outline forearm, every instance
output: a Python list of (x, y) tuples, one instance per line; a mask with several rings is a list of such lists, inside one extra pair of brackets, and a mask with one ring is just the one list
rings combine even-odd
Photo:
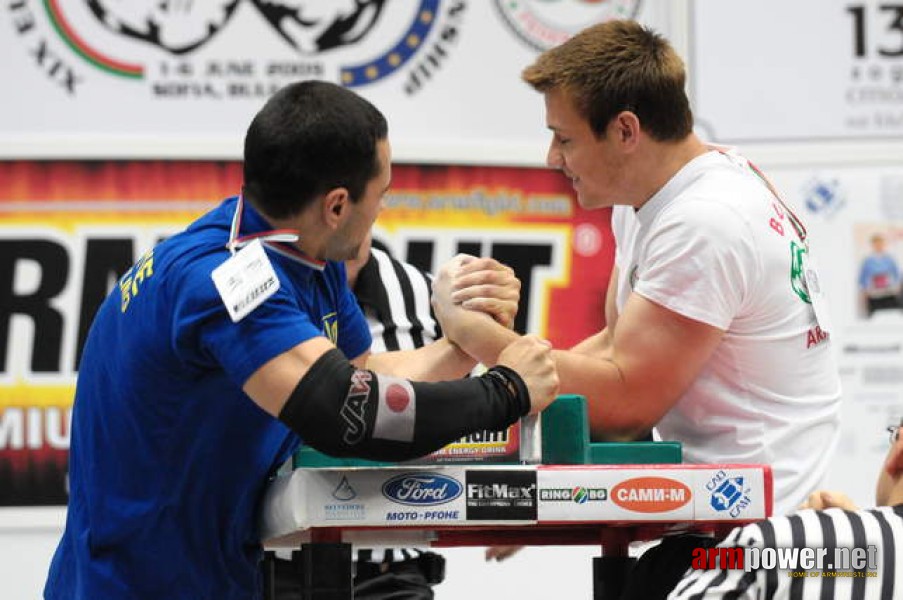
[(595, 342), (599, 350), (594, 355), (577, 352), (558, 352), (554, 354), (563, 392), (585, 395), (588, 401), (591, 433), (594, 439), (628, 439), (643, 435), (663, 417), (693, 385), (723, 338), (724, 330), (683, 316), (633, 293), (619, 317), (609, 345), (602, 335)]
[(578, 354), (582, 354), (598, 358), (611, 359), (613, 350), (613, 341), (611, 333), (611, 328), (607, 327), (600, 332), (585, 339), (572, 347), (570, 351)]
[(561, 383), (559, 393), (583, 395), (587, 401), (591, 438), (595, 441), (629, 441), (644, 436), (665, 413), (669, 404), (668, 395), (656, 389), (648, 377), (634, 376), (614, 359), (590, 355), (580, 352), (555, 350), (553, 354)]
[(399, 378), (357, 369), (336, 348), (322, 355), (308, 370), (279, 412), (279, 419), (304, 439), (306, 443), (320, 451), (333, 456), (395, 461), (406, 460), (427, 454), (468, 433), (483, 429), (504, 429), (531, 409), (530, 391), (518, 373), (507, 367), (495, 367), (482, 376), (443, 382), (412, 382)]
[(517, 333), (501, 325), (484, 313), (478, 312), (456, 307), (446, 315), (444, 329), (446, 336), (466, 353), (477, 361), (487, 366), (492, 366), (496, 364), (500, 352), (507, 346), (520, 337)]
[[(623, 367), (613, 359), (613, 344), (607, 329), (568, 350), (557, 350), (553, 352), (560, 379), (560, 393), (583, 395), (587, 400), (591, 432), (593, 440), (624, 441), (635, 439), (646, 434), (663, 415), (670, 404), (670, 394), (660, 388), (652, 377), (639, 376), (628, 378)], [(501, 326), (483, 314), (460, 309), (461, 314), (455, 314), (446, 333), (468, 354), (487, 366), (494, 365), (502, 349), (519, 337), (516, 333)]]
[(476, 363), (474, 359), (457, 346), (446, 339), (446, 337), (418, 349), (371, 354), (367, 363), (367, 368), (374, 371), (416, 381), (441, 381), (463, 377), (472, 370)]

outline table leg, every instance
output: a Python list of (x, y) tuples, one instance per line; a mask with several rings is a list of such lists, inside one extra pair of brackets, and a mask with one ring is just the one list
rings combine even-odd
[(593, 558), (593, 600), (618, 600), (621, 596), (636, 559), (629, 556), (629, 546), (631, 538), (626, 528), (611, 528), (602, 530), (601, 534), (602, 542), (602, 556)]
[(352, 548), (351, 544), (339, 542), (335, 543), (318, 542), (302, 544), (301, 551), (302, 588), (301, 593), (302, 600), (353, 600), (352, 561)]
[(264, 587), (263, 596), (263, 600), (276, 600), (275, 591), (275, 553), (270, 551), (265, 551), (263, 556), (262, 565), (263, 587)]

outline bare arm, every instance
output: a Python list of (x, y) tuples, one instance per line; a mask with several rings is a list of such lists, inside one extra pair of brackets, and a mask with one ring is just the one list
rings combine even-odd
[[(510, 327), (516, 315), (520, 290), (520, 283), (512, 269), (490, 258), (479, 258), (462, 255), (454, 259), (456, 267), (465, 265), (462, 276), (458, 278), (455, 290), (466, 288), (466, 292), (457, 294), (454, 298), (447, 298), (449, 303), (459, 303), (472, 311), (483, 313), (503, 326)], [(462, 377), (472, 370), (477, 361), (445, 337), (418, 349), (382, 353), (370, 355), (365, 365), (372, 370), (419, 381), (437, 381)], [(447, 314), (439, 316), (443, 329), (449, 326), (448, 318), (454, 318)], [(459, 317), (470, 311), (460, 311), (454, 314)], [(446, 293), (451, 294), (455, 291), (448, 287)]]
[[(593, 336), (570, 351), (556, 350), (554, 354), (563, 392), (584, 395), (588, 400), (591, 431), (593, 439), (626, 440), (645, 434), (677, 401), (698, 375), (723, 336), (722, 330), (687, 318), (634, 294), (630, 298), (618, 320), (613, 337), (607, 329)], [(481, 315), (465, 315), (457, 319), (458, 327), (450, 333), (462, 349), (486, 364), (493, 364), (499, 351), (517, 335), (483, 316), (482, 322), (476, 318)]]
[[(637, 294), (631, 295), (621, 315), (616, 310), (617, 273), (614, 269), (606, 297), (606, 314), (608, 325), (605, 330), (588, 338), (569, 351), (559, 350), (553, 352), (561, 383), (561, 392), (584, 395), (588, 400), (591, 434), (594, 439), (623, 440), (633, 439), (648, 432), (677, 401), (696, 378), (722, 338), (723, 331), (703, 323), (684, 317)], [(460, 274), (467, 271), (466, 265), (452, 264), (441, 270), (434, 286), (434, 306), (447, 322), (446, 335), (467, 353), (487, 365), (494, 365), (500, 351), (517, 338), (517, 334), (499, 325), (485, 315), (465, 310), (454, 302), (453, 296)]]
[[(511, 269), (491, 259), (479, 259), (465, 255), (459, 255), (442, 266), (433, 284), (432, 304), (447, 339), (459, 347), (478, 362), (490, 366), (495, 365), (501, 350), (521, 336), (509, 329), (516, 313), (520, 282), (514, 278)], [(511, 288), (509, 278), (516, 282), (516, 290)]]
[[(459, 294), (456, 300), (472, 310), (485, 313), (502, 325), (509, 326), (513, 323), (519, 301), (520, 283), (512, 269), (490, 258), (462, 257), (455, 263), (466, 263), (465, 275), (458, 280), (458, 287), (467, 286), (466, 298)], [(443, 338), (418, 349), (398, 351), (367, 355), (367, 360), (356, 366), (366, 367), (375, 371), (418, 381), (436, 381), (459, 378), (470, 372), (476, 364), (476, 360), (447, 339)]]
[(492, 317), (495, 321), (508, 328), (512, 328), (519, 304), (521, 283), (511, 268), (491, 258), (479, 258), (466, 255), (459, 255), (447, 263), (449, 270), (455, 273), (453, 286), (447, 289), (440, 285), (434, 288), (434, 297), (437, 290), (450, 294), (450, 301), (472, 311), (482, 312)]
[(279, 355), (266, 363), (251, 375), (243, 387), (243, 391), (268, 413), (274, 416), (278, 416), (287, 400), (301, 379), (315, 362), (324, 354), (335, 347), (326, 337), (318, 337), (306, 341)]
[(380, 373), (384, 373), (417, 381), (439, 381), (463, 377), (472, 370), (476, 363), (474, 359), (446, 339), (443, 338), (417, 349), (370, 354), (365, 363), (367, 368)]
[(486, 314), (473, 311), (455, 305), (443, 309), (443, 317), (446, 323), (445, 335), (466, 353), (481, 363), (487, 366), (495, 365), (502, 350), (521, 336), (517, 333), (499, 324)]
[(606, 326), (602, 331), (589, 337), (572, 347), (570, 351), (600, 358), (611, 358), (614, 331), (615, 331), (618, 315), (616, 302), (618, 278), (618, 268), (614, 266), (611, 272), (606, 294), (604, 311)]
[(574, 352), (556, 352), (555, 357), (562, 384), (562, 393), (575, 393), (587, 396), (589, 407), (591, 432), (593, 439), (632, 439), (647, 432), (677, 401), (697, 377), (723, 337), (722, 330), (682, 316), (636, 294), (632, 294), (618, 319), (617, 327), (612, 337), (611, 354), (595, 356)]
[(612, 354), (612, 347), (613, 343), (611, 330), (607, 327), (598, 333), (590, 336), (581, 341), (570, 349), (571, 353), (579, 354), (597, 358), (603, 358), (610, 359)]

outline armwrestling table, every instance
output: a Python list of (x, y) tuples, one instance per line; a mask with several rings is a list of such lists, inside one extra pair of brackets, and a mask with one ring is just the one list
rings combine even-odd
[(410, 463), (392, 464), (330, 458), (304, 447), (295, 457), (292, 471), (273, 480), (265, 495), (260, 524), (265, 549), (300, 548), (301, 595), (306, 600), (352, 600), (352, 547), (437, 547), (511, 545), (597, 545), (602, 551), (593, 564), (594, 599), (617, 598), (633, 563), (627, 552), (630, 543), (685, 532), (722, 535), (735, 526), (770, 516), (772, 507), (772, 474), (768, 465), (681, 465), (681, 444), (672, 442), (590, 443), (585, 401), (581, 396), (561, 396), (542, 414), (541, 422), (520, 423), (513, 463), (503, 457), (477, 462), (447, 454)]

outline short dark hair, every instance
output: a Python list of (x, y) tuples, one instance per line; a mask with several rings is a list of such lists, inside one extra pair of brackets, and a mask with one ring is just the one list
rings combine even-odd
[(387, 138), (387, 121), (378, 109), (359, 95), (339, 85), (321, 81), (303, 81), (288, 85), (272, 96), (254, 118), (247, 131), (244, 144), (244, 197), (263, 213), (272, 218), (286, 218), (298, 214), (318, 196), (338, 187), (346, 187), (352, 201), (356, 202), (363, 194), (367, 184), (380, 170), (377, 142)]
[(607, 126), (620, 111), (628, 110), (636, 114), (644, 131), (657, 141), (678, 141), (692, 133), (693, 117), (684, 87), (686, 76), (683, 62), (671, 45), (662, 36), (634, 21), (613, 20), (586, 28), (562, 44), (541, 54), (534, 63), (523, 71), (522, 79), (541, 93), (561, 88), (572, 98), (579, 113), (586, 118), (596, 136), (604, 136)]

